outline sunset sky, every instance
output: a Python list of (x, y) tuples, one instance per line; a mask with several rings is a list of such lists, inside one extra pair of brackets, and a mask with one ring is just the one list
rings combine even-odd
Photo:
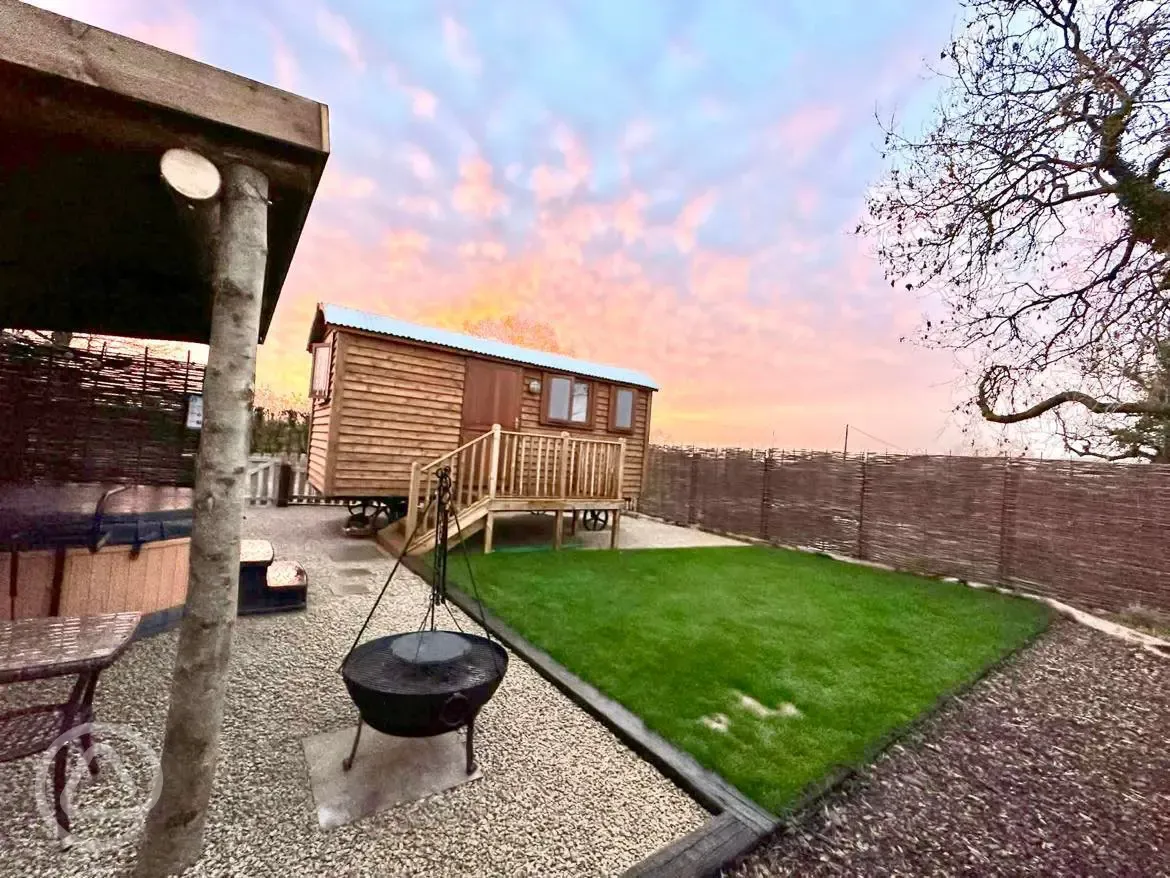
[(867, 243), (850, 234), (864, 210), (864, 192), (881, 172), (875, 111), (920, 119), (935, 95), (923, 65), (946, 42), (956, 11), (951, 3), (908, 0), (789, 2), (714, 0), (494, 0), (487, 2), (312, 0), (78, 0), (37, 4), (330, 104), (333, 151), (259, 363), (258, 383), (276, 390), (304, 392), (310, 363), (304, 349), (315, 302), (328, 301), (447, 327), (481, 319), (521, 318), (550, 326), (560, 346), (577, 356), (645, 370), (663, 386), (653, 408), (656, 438), (689, 443), (839, 448), (846, 422), (879, 438), (876, 442), (854, 431), (851, 448), (949, 450), (960, 445), (949, 411), (960, 395), (951, 356), (898, 342), (916, 327), (926, 303), (883, 282)]

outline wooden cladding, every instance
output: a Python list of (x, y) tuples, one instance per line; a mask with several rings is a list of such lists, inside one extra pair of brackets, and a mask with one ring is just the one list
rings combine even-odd
[(332, 482), (331, 494), (408, 494), (412, 461), (429, 462), (460, 445), (465, 371), (464, 357), (357, 334), (340, 333), (343, 349), (335, 392), (336, 442), (331, 442)]
[[(490, 430), (498, 422), (505, 431), (556, 437), (564, 430), (577, 440), (625, 438), (626, 450), (620, 496), (636, 500), (640, 493), (649, 425), (649, 392), (589, 379), (573, 378), (589, 388), (589, 417), (585, 423), (548, 424), (542, 416), (542, 399), (547, 387), (547, 376), (540, 370), (410, 342), (330, 326), (323, 341), (331, 345), (331, 396), (313, 401), (308, 473), (314, 489), (332, 495), (409, 495), (412, 463), (426, 465)], [(612, 430), (611, 397), (620, 390), (631, 390), (628, 431)], [(584, 471), (598, 470), (603, 462), (589, 460)], [(535, 463), (524, 470), (525, 479), (535, 477)], [(533, 381), (541, 384), (540, 394), (529, 389)], [(541, 477), (547, 477), (546, 465), (541, 464)]]
[(667, 519), (787, 545), (809, 546), (914, 571), (1015, 587), (1094, 609), (1124, 610), (1136, 604), (1170, 613), (1170, 471), (1170, 465), (1130, 466), (1072, 461), (937, 456), (855, 455), (752, 450), (653, 447), (640, 508)]

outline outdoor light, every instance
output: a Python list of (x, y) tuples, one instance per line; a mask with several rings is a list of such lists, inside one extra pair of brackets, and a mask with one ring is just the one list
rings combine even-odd
[(531, 393), (536, 394), (541, 391), (541, 383), (539, 379), (531, 379), (528, 383), (528, 391)]

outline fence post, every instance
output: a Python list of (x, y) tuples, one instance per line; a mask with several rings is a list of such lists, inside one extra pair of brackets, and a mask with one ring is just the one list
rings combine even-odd
[(694, 446), (692, 446), (690, 453), (690, 472), (687, 511), (687, 524), (692, 525), (698, 523), (697, 509), (696, 511), (697, 491), (698, 457)]
[(868, 474), (868, 451), (862, 455), (858, 521), (858, 542), (857, 557), (864, 560), (866, 558), (864, 536), (865, 510), (865, 502), (867, 490)]
[(276, 506), (280, 508), (288, 507), (289, 503), (289, 499), (292, 491), (293, 469), (291, 464), (285, 459), (281, 459), (279, 463), (276, 497)]
[(768, 448), (764, 456), (761, 486), (759, 535), (765, 541), (769, 540), (769, 532), (768, 525), (770, 502), (770, 495), (769, 476), (771, 467), (772, 449)]
[(1007, 585), (1010, 578), (1011, 545), (1014, 535), (1015, 505), (1015, 483), (1011, 458), (1005, 457), (1001, 492), (1001, 514), (999, 538), (999, 553), (996, 578), (999, 586)]

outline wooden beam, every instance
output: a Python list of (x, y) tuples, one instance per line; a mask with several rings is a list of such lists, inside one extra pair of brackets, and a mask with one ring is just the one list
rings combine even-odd
[(123, 98), (173, 110), (192, 117), (209, 120), (260, 136), (323, 153), (328, 151), (327, 117), (318, 103), (138, 41), (14, 0), (0, 0), (0, 61), (113, 93)]
[(160, 172), (174, 198), (176, 209), (192, 242), (200, 279), (210, 281), (214, 267), (215, 243), (218, 236), (220, 219), (218, 195), (221, 187), (221, 174), (215, 165), (199, 153), (185, 149), (168, 149), (160, 160)]
[(244, 508), (248, 454), (250, 406), (254, 393), (257, 340), (267, 258), (268, 180), (248, 166), (234, 165), (225, 169), (221, 233), (217, 243), (212, 284), (214, 299), (211, 339), (204, 384), (204, 420), (197, 463), (188, 591), (175, 662), (161, 763), (162, 793), (148, 815), (139, 850), (135, 875), (144, 878), (178, 874), (199, 859), (216, 765), (237, 600), (240, 553), (240, 529)]

